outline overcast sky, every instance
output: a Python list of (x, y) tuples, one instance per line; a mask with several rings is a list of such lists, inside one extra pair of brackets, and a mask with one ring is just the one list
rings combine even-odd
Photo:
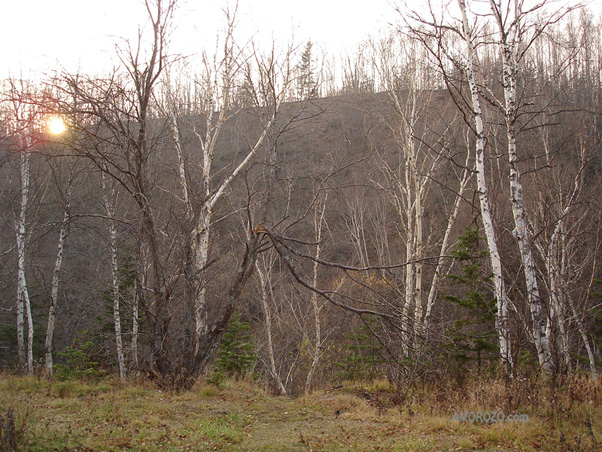
[[(142, 0), (4, 0), (0, 12), (0, 79), (8, 76), (30, 78), (36, 78), (62, 70), (104, 74), (110, 72), (115, 62), (115, 44), (127, 38), (135, 41), (138, 28), (146, 22), (146, 13)], [(369, 35), (387, 28), (388, 23), (398, 23), (399, 18), (392, 5), (404, 1), (397, 0), (239, 0), (238, 42), (246, 42), (251, 36), (264, 43), (274, 40), (285, 46), (293, 37), (296, 44), (303, 44), (310, 38), (318, 48), (337, 58), (352, 50)], [(174, 35), (169, 53), (191, 55), (203, 49), (212, 50), (217, 32), (226, 25), (222, 11), (229, 0), (179, 0), (179, 8), (176, 14)], [(602, 11), (602, 0), (590, 0), (590, 7), (598, 12)], [(426, 0), (408, 0), (412, 7), (424, 6)], [(557, 5), (576, 3), (577, 0), (561, 0)]]
[[(12, 76), (19, 77), (39, 76), (62, 68), (70, 71), (95, 72), (108, 72), (112, 67), (115, 53), (114, 46), (121, 38), (135, 38), (138, 27), (146, 21), (142, 0), (14, 0), (2, 2), (0, 31), (0, 77)], [(336, 55), (352, 49), (369, 34), (385, 27), (387, 22), (393, 19), (394, 13), (390, 0), (304, 0), (300, 1), (280, 0), (239, 0), (239, 39), (245, 40), (254, 35), (264, 42), (272, 38), (282, 43), (288, 42), (294, 35), (295, 42), (302, 43), (310, 39), (318, 46)], [(203, 48), (211, 49), (218, 30), (224, 26), (223, 10), (227, 0), (186, 0), (179, 3), (171, 53), (191, 54)]]

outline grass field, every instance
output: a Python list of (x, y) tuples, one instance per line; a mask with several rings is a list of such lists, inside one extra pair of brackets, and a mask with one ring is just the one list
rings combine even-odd
[[(600, 384), (584, 377), (570, 382), (557, 389), (536, 383), (509, 388), (499, 381), (477, 382), (459, 387), (431, 384), (400, 393), (393, 392), (386, 382), (349, 383), (340, 388), (296, 398), (270, 396), (264, 387), (248, 381), (226, 381), (219, 387), (199, 384), (193, 390), (177, 393), (161, 391), (146, 383), (121, 383), (112, 379), (89, 384), (75, 381), (49, 383), (43, 380), (0, 375), (1, 450), (8, 450), (4, 437), (9, 406), (14, 410), (18, 450), (25, 451), (312, 451), (492, 451), (526, 450), (566, 451), (595, 450), (602, 439), (602, 413)], [(482, 413), (493, 411), (528, 416), (528, 421), (491, 423), (454, 420), (454, 414), (465, 412)]]

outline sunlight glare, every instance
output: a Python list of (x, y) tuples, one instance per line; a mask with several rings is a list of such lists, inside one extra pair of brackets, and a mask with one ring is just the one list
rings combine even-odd
[(68, 129), (63, 119), (59, 116), (52, 116), (47, 122), (47, 130), (54, 135), (59, 135), (63, 133)]

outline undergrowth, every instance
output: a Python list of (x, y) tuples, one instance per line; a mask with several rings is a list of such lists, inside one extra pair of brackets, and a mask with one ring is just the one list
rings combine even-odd
[[(17, 377), (2, 375), (0, 382), (0, 450), (6, 450), (6, 430), (15, 430), (15, 450), (33, 451), (185, 451), (209, 450), (232, 451), (354, 451), (457, 450), (506, 451), (510, 450), (595, 451), (602, 439), (602, 383), (586, 375), (577, 375), (569, 379), (554, 380), (537, 377), (507, 381), (503, 379), (467, 379), (460, 383), (454, 379), (431, 379), (414, 383), (408, 387), (399, 387), (384, 379), (348, 382), (326, 391), (317, 391), (307, 396), (292, 398), (271, 396), (267, 388), (251, 379), (227, 379), (217, 387), (200, 381), (189, 391), (174, 392), (162, 390), (148, 382), (125, 383), (109, 378), (97, 382), (78, 379), (50, 383), (42, 379)], [(528, 421), (491, 423), (454, 420), (454, 414), (464, 412), (503, 412), (506, 416), (515, 414), (528, 417)]]

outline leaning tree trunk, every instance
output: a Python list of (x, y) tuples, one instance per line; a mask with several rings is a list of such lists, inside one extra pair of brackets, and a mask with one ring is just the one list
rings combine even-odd
[[(447, 252), (452, 230), (459, 212), (464, 192), (472, 174), (469, 170), (469, 162), (471, 154), (467, 149), (466, 161), (463, 169), (459, 187), (450, 216), (448, 220), (446, 230), (440, 247), (439, 256), (443, 256)], [(439, 281), (442, 276), (443, 271), (444, 259), (438, 257), (436, 266), (431, 283), (427, 299), (426, 311), (422, 323), (422, 333), (428, 333), (432, 308), (434, 304), (437, 293)]]
[[(200, 142), (203, 149), (203, 165), (202, 180), (204, 200), (196, 216), (196, 223), (191, 233), (191, 248), (190, 253), (192, 257), (191, 285), (194, 289), (194, 304), (195, 324), (194, 347), (191, 371), (195, 378), (206, 362), (208, 357), (204, 355), (210, 350), (211, 355), (216, 344), (208, 344), (207, 340), (219, 340), (222, 332), (219, 319), (217, 325), (209, 327), (208, 322), (208, 308), (206, 296), (206, 269), (209, 262), (209, 255), (213, 213), (215, 206), (235, 179), (248, 165), (251, 160), (260, 150), (268, 133), (273, 125), (282, 100), (281, 96), (277, 101), (270, 119), (264, 124), (262, 132), (243, 160), (239, 164), (225, 179), (215, 191), (211, 191), (211, 169), (217, 136), (215, 130)], [(241, 283), (245, 283), (255, 267), (256, 249), (248, 257), (254, 260), (250, 263), (245, 261), (242, 265), (248, 269), (249, 274), (245, 276)], [(232, 298), (232, 304), (238, 296), (243, 287), (236, 287), (232, 286), (231, 293), (237, 293), (236, 297)], [(229, 319), (232, 313), (229, 306), (222, 314), (223, 319)], [(225, 113), (219, 116), (218, 123), (222, 124), (225, 120)], [(210, 329), (216, 330), (215, 335)], [(209, 121), (207, 127), (211, 127)]]
[(265, 317), (266, 341), (270, 370), (273, 379), (277, 386), (279, 395), (286, 395), (287, 393), (277, 369), (275, 360), (272, 333), (272, 315), (268, 300), (271, 287), (269, 290), (267, 285), (271, 283), (269, 273), (271, 270), (272, 261), (268, 263), (266, 258), (265, 275), (260, 267), (258, 262), (256, 262), (256, 271), (260, 280), (261, 294), (261, 299)]
[(466, 43), (466, 69), (470, 88), (476, 136), (475, 155), (475, 163), (477, 175), (477, 186), (482, 217), (488, 248), (498, 309), (496, 319), (501, 360), (509, 374), (513, 368), (513, 364), (511, 352), (508, 310), (508, 300), (503, 280), (501, 260), (497, 246), (485, 176), (484, 154), (486, 141), (485, 139), (483, 118), (478, 89), (475, 78), (473, 61), (475, 52), (472, 42), (472, 32), (469, 26), (466, 11), (466, 5), (464, 0), (458, 0), (462, 14), (463, 26), (463, 37)]
[(70, 207), (71, 187), (69, 186), (67, 190), (66, 195), (63, 218), (59, 234), (56, 257), (52, 280), (51, 295), (45, 342), (45, 357), (46, 377), (52, 380), (53, 370), (52, 344), (55, 325), (56, 313), (58, 302), (58, 291), (63, 258), (64, 245), (67, 234), (67, 231), (70, 219)]

